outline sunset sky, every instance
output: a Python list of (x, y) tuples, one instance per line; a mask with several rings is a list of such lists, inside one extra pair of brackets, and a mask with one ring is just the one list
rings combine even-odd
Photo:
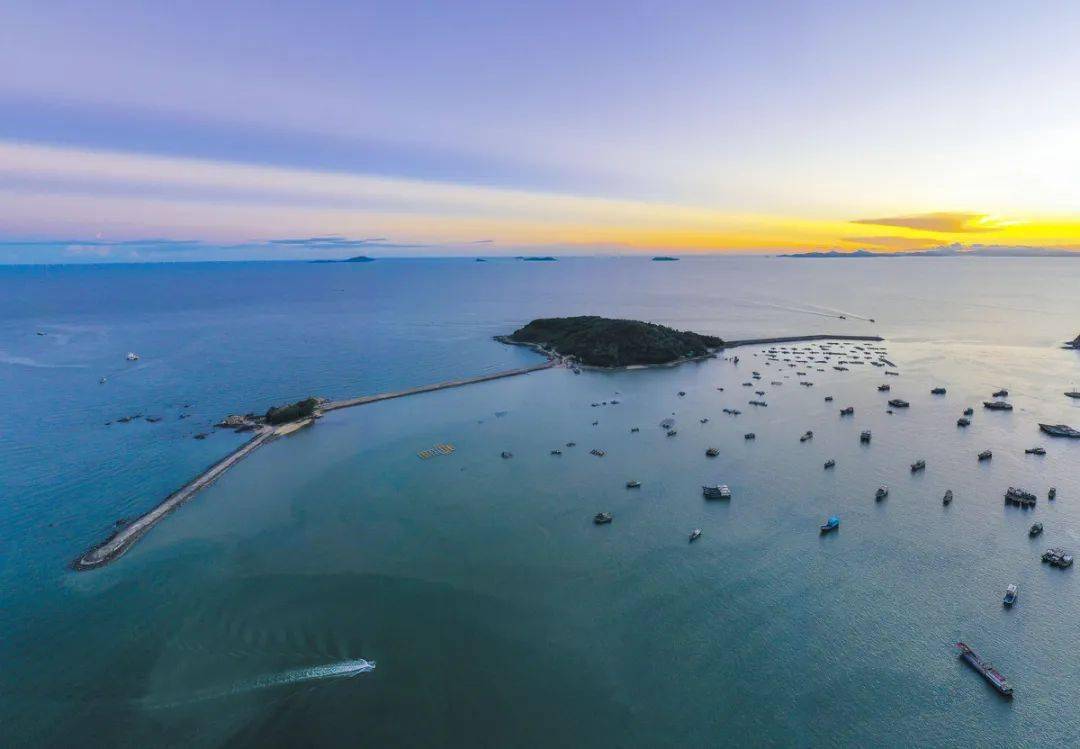
[(1080, 5), (1070, 2), (635, 2), (251, 2), (12, 2), (0, 8), (0, 262), (461, 254), (689, 252), (766, 252), (820, 249), (904, 250), (956, 243), (1080, 249), (1080, 49)]

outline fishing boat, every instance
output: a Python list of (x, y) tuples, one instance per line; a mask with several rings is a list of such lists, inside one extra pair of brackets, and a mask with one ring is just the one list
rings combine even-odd
[(887, 486), (883, 485), (876, 490), (875, 497), (876, 501), (881, 501), (888, 496), (889, 490)]
[(593, 517), (593, 522), (598, 525), (611, 523), (613, 519), (613, 515), (609, 512), (599, 512)]
[(513, 457), (512, 453), (508, 451), (504, 451), (500, 453), (501, 458), (505, 459), (509, 459)]
[(554, 449), (550, 451), (550, 455), (557, 456), (562, 455), (562, 450), (560, 449)]
[(1046, 454), (1046, 449), (1040, 446), (1031, 448), (1025, 449), (1025, 454), (1029, 454), (1043, 456)]
[(949, 505), (952, 501), (954, 496), (953, 491), (950, 489), (945, 492), (943, 499), (943, 505)]
[(677, 431), (673, 429), (666, 431), (666, 436), (671, 437), (675, 436), (677, 433)]
[(702, 417), (704, 418), (699, 419), (700, 423), (703, 424), (707, 423), (710, 420), (706, 417)]
[(626, 482), (626, 489), (641, 488), (641, 482), (636, 480), (631, 480)]
[(127, 361), (139, 361), (139, 355), (133, 352), (128, 352), (125, 357)]
[(931, 389), (930, 393), (934, 395), (945, 395), (947, 391), (945, 387), (936, 387)]
[(871, 442), (872, 435), (871, 430), (863, 430), (860, 435), (860, 443), (867, 443)]
[(820, 526), (821, 533), (827, 533), (839, 528), (840, 520), (838, 516), (830, 516), (825, 523)]
[(828, 459), (824, 464), (824, 469), (830, 469), (835, 467), (836, 463), (837, 462), (833, 459)]
[(957, 423), (957, 427), (966, 427), (970, 425), (970, 419), (963, 417), (958, 418)]
[(1018, 584), (1008, 584), (1003, 601), (1004, 606), (1012, 606), (1018, 598)]
[(1025, 507), (1033, 507), (1037, 502), (1037, 497), (1033, 494), (1022, 489), (1013, 487), (1008, 487), (1004, 497), (1007, 502)]
[(702, 489), (704, 497), (708, 499), (730, 499), (732, 495), (730, 488), (726, 485), (716, 485), (714, 486), (703, 486)]
[(744, 439), (747, 440), (755, 440), (756, 438), (756, 433), (752, 432), (751, 432), (744, 434)]
[(1042, 556), (1042, 561), (1063, 569), (1070, 567), (1073, 563), (1073, 557), (1063, 549), (1059, 548), (1050, 548)]
[(804, 442), (809, 440), (813, 438), (813, 433), (811, 430), (807, 430), (800, 438), (800, 442)]
[(992, 451), (988, 450), (984, 450), (978, 454), (978, 461), (984, 461), (992, 459)]
[(975, 410), (971, 407), (969, 407), (964, 410), (963, 415), (966, 416), (972, 416)]
[(1009, 686), (1004, 676), (990, 663), (982, 660), (974, 650), (962, 642), (958, 642), (957, 646), (960, 650), (960, 657), (985, 678), (998, 692), (1007, 697), (1011, 697), (1013, 693), (1013, 688)]
[(1053, 501), (1056, 497), (1056, 489), (1055, 487), (1051, 487), (1048, 492), (1048, 499)]
[(853, 415), (854, 411), (854, 406), (848, 406), (840, 410), (840, 416)]
[(1013, 406), (1005, 401), (998, 400), (994, 401), (983, 401), (984, 408), (990, 410), (1005, 411), (1009, 411), (1013, 410)]
[(689, 535), (689, 542), (692, 542), (696, 540), (701, 536), (702, 532), (701, 528), (694, 528)]
[(714, 447), (709, 447), (705, 453), (707, 457), (715, 457), (719, 455), (719, 450)]
[(636, 433), (640, 431), (639, 427), (631, 427), (630, 432), (632, 433)]
[(825, 396), (824, 401), (827, 402), (831, 402), (834, 400), (833, 396)]
[(1076, 399), (1080, 399), (1080, 391), (1072, 390), (1073, 391), (1068, 391), (1063, 394), (1067, 397)]
[(1053, 436), (1059, 436), (1073, 438), (1080, 438), (1080, 431), (1064, 424), (1053, 425), (1040, 423), (1039, 426), (1042, 431)]
[(1029, 530), (1029, 536), (1034, 537), (1040, 535), (1043, 531), (1043, 524), (1039, 522), (1035, 522)]
[(894, 408), (906, 408), (910, 406), (908, 402), (902, 399), (892, 399), (888, 401), (888, 405), (892, 406)]
[(881, 392), (885, 392), (890, 391), (891, 387), (889, 384), (882, 384), (877, 387), (877, 390)]
[(1006, 389), (1000, 389), (992, 394), (992, 397), (997, 398), (1003, 398), (1009, 396), (1009, 391)]
[(911, 464), (911, 472), (913, 473), (921, 471), (925, 469), (926, 465), (925, 460), (919, 459)]

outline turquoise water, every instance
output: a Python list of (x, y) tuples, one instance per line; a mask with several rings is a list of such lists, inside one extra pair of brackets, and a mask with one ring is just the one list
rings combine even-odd
[[(1052, 570), (1037, 560), (1047, 545), (1080, 550), (1080, 444), (1040, 437), (1037, 421), (1080, 423), (1080, 409), (1061, 394), (1077, 381), (1079, 357), (1054, 345), (1078, 333), (1080, 266), (1066, 260), (808, 261), (726, 258), (655, 264), (638, 260), (575, 260), (546, 263), (390, 260), (358, 266), (262, 264), (0, 269), (0, 385), (16, 402), (0, 416), (0, 580), (4, 587), (0, 718), (15, 744), (64, 746), (83, 735), (121, 746), (324, 745), (967, 745), (1075, 743), (1080, 732), (1076, 572)], [(115, 565), (76, 575), (66, 565), (122, 516), (138, 514), (238, 442), (231, 433), (191, 439), (220, 416), (314, 393), (333, 397), (374, 392), (532, 363), (536, 355), (489, 340), (534, 316), (579, 312), (643, 318), (729, 337), (815, 332), (880, 333), (902, 375), (886, 378), (874, 367), (810, 373), (813, 388), (743, 348), (739, 365), (717, 360), (670, 369), (581, 374), (554, 370), (340, 412), (260, 451), (160, 526)], [(970, 643), (1011, 678), (1018, 695), (1005, 703), (949, 652), (957, 638)], [(967, 431), (955, 428), (956, 417), (1000, 387), (1010, 388), (1013, 413), (976, 412)], [(1008, 485), (1027, 486), (1042, 497), (1034, 512), (1004, 507), (1000, 495)], [(699, 485), (721, 481), (733, 487), (731, 503), (703, 502)], [(341, 675), (334, 666), (361, 658), (378, 663), (374, 670)], [(452, 442), (456, 453), (421, 462), (417, 450)], [(1007, 582), (1020, 583), (1020, 601), (1011, 611), (999, 603)], [(164, 421), (103, 425), (118, 416), (142, 411)], [(841, 530), (823, 538), (816, 528), (830, 513), (842, 516)], [(911, 400), (909, 411), (885, 414), (889, 396)], [(748, 407), (754, 389), (766, 390), (766, 409)], [(609, 527), (590, 523), (600, 509), (616, 515)], [(657, 424), (675, 418), (679, 435), (668, 439)], [(1038, 518), (1047, 531), (1033, 542), (1025, 531)], [(758, 388), (741, 387), (754, 368), (764, 373)], [(913, 477), (907, 464), (921, 456), (929, 468)], [(1044, 459), (1022, 454), (1035, 443), (1048, 447)], [(892, 493), (879, 505), (871, 495), (884, 482)], [(980, 465), (974, 455), (989, 447), (995, 458)], [(948, 509), (939, 500), (947, 487), (957, 495)], [(837, 417), (841, 405), (856, 406), (854, 418)]]

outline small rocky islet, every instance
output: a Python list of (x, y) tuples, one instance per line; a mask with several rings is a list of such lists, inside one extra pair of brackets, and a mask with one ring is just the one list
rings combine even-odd
[(710, 355), (725, 344), (718, 336), (678, 330), (658, 324), (632, 320), (607, 318), (596, 316), (569, 317), (536, 319), (507, 336), (496, 337), (501, 342), (533, 346), (549, 354), (572, 358), (584, 365), (598, 367), (622, 367), (640, 365), (660, 365)]

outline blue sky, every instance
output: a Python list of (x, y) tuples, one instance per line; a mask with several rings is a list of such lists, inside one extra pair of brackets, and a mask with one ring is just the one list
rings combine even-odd
[[(1075, 3), (663, 2), (520, 3), (308, 2), (251, 3), (12, 2), (0, 9), (0, 261), (87, 257), (64, 249), (94, 240), (103, 248), (138, 239), (197, 240), (225, 259), (276, 237), (386, 237), (385, 254), (459, 254), (485, 239), (496, 253), (541, 247), (570, 251), (745, 250), (871, 246), (904, 249), (966, 239), (972, 221), (911, 222), (921, 215), (980, 216), (980, 240), (1064, 246), (1080, 242), (1075, 212), (1080, 202), (1080, 102), (1074, 84), (1080, 57), (1074, 37), (1080, 10)], [(868, 232), (867, 217), (888, 219)]]

